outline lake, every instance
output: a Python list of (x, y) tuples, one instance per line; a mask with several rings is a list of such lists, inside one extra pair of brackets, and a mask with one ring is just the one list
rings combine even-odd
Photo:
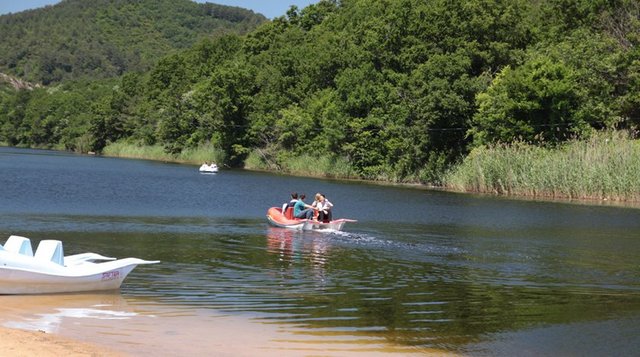
[[(116, 292), (30, 296), (0, 296), (0, 322), (3, 326), (50, 332), (105, 346), (132, 355), (278, 355), (373, 356), (377, 355), (564, 356), (638, 355), (640, 345), (640, 212), (637, 208), (526, 201), (342, 181), (294, 177), (229, 169), (215, 174), (199, 174), (197, 166), (79, 155), (43, 150), (0, 148), (0, 239), (1, 244), (12, 234), (30, 237), (34, 248), (41, 239), (61, 239), (66, 255), (90, 251), (109, 256), (162, 260), (160, 264), (137, 267)], [(353, 218), (340, 232), (299, 232), (267, 226), (266, 209), (287, 202), (293, 190), (310, 196), (321, 191), (334, 203), (334, 218)]]

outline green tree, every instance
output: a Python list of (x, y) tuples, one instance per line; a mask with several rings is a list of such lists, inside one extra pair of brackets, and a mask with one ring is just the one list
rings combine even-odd
[(474, 127), (471, 131), (476, 145), (497, 142), (510, 142), (517, 139), (529, 142), (545, 142), (552, 143), (567, 139), (570, 135), (583, 128), (585, 123), (575, 121), (575, 114), (578, 108), (577, 82), (575, 73), (567, 66), (544, 57), (531, 60), (518, 69), (505, 68), (494, 80), (486, 92), (478, 94), (478, 111), (474, 117)]

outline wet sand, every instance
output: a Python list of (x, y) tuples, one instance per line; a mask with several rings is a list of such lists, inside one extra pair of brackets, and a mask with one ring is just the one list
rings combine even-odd
[(42, 357), (55, 357), (59, 356), (72, 357), (100, 356), (103, 357), (122, 357), (126, 355), (105, 348), (82, 342), (69, 339), (40, 331), (29, 331), (0, 327), (0, 356), (25, 357), (37, 356)]
[[(47, 333), (43, 331), (30, 331), (0, 327), (0, 357), (56, 357), (60, 356), (71, 357), (85, 357), (89, 356), (102, 357), (126, 357), (138, 355), (148, 355), (148, 351), (139, 353), (128, 354), (105, 347), (70, 339), (56, 334)], [(436, 352), (397, 353), (392, 350), (387, 352), (378, 350), (354, 350), (342, 349), (334, 350), (335, 346), (312, 345), (302, 348), (292, 345), (291, 349), (275, 348), (255, 348), (256, 346), (242, 344), (233, 339), (224, 343), (220, 340), (211, 344), (211, 348), (208, 352), (220, 356), (313, 356), (317, 355), (328, 356), (386, 356), (390, 355), (397, 356), (454, 356), (444, 351)], [(165, 353), (154, 350), (153, 355), (174, 355), (173, 352)], [(203, 351), (197, 351), (198, 355)]]
[[(56, 357), (60, 356), (71, 357), (85, 357), (89, 356), (102, 357), (128, 357), (138, 355), (148, 355), (148, 350), (141, 353), (128, 354), (105, 347), (70, 339), (62, 336), (41, 331), (30, 331), (0, 327), (0, 357)], [(254, 348), (257, 346), (238, 344), (239, 341), (233, 339), (230, 341), (213, 343), (207, 353), (213, 353), (218, 356), (314, 356), (318, 355), (325, 356), (420, 356), (455, 356), (445, 351), (424, 351), (412, 353), (393, 351), (388, 351), (360, 349), (352, 350), (339, 348), (335, 351), (335, 346), (317, 345), (312, 344), (302, 348), (291, 345), (291, 349), (274, 348)], [(165, 355), (176, 355), (172, 352), (166, 353), (154, 351), (154, 355), (160, 356)], [(198, 350), (198, 354), (203, 352)]]
[(432, 351), (391, 344), (386, 339), (344, 331), (309, 329), (291, 324), (283, 324), (251, 315), (231, 313), (191, 307), (161, 304), (145, 298), (126, 298), (119, 294), (72, 294), (67, 295), (19, 296), (0, 296), (0, 356), (66, 356), (137, 356), (141, 355), (172, 356), (180, 355), (261, 356), (408, 356), (451, 355), (443, 351)]

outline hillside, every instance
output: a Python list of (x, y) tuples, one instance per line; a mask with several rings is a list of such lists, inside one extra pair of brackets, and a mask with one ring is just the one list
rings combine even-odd
[(265, 17), (245, 9), (208, 3), (200, 4), (186, 0), (64, 0), (57, 5), (19, 13), (0, 16), (0, 71), (33, 82), (48, 84), (68, 79), (89, 78), (107, 78), (117, 76), (129, 71), (145, 71), (161, 57), (178, 49), (188, 48), (202, 38), (223, 33), (246, 33), (265, 21)]
[(19, 90), (24, 89), (31, 90), (35, 88), (40, 87), (40, 85), (27, 82), (20, 79), (0, 72), (0, 85), (5, 85), (14, 89), (15, 90)]
[[(636, 139), (640, 129), (640, 8), (637, 1), (623, 0), (606, 3), (588, 1), (470, 0), (324, 0), (303, 9), (291, 8), (287, 15), (264, 23), (246, 35), (230, 34), (212, 37), (161, 58), (147, 70), (100, 81), (72, 81), (0, 97), (0, 141), (12, 145), (101, 152), (116, 144), (134, 147), (147, 146), (175, 157), (203, 148), (212, 148), (218, 153), (216, 161), (231, 166), (241, 166), (306, 174), (405, 182), (443, 184), (443, 175), (467, 156), (476, 155), (482, 147), (516, 142), (556, 148), (573, 139), (587, 139), (603, 129), (630, 129)], [(150, 9), (157, 9), (150, 1), (130, 2), (129, 9), (143, 3)], [(108, 24), (121, 18), (110, 14)]]

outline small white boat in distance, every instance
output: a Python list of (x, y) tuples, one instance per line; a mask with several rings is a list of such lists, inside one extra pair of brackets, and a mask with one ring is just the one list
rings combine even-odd
[(205, 163), (200, 166), (199, 171), (202, 173), (214, 173), (218, 172), (218, 166), (214, 163), (210, 164), (212, 165), (208, 165)]
[(61, 293), (119, 289), (126, 276), (139, 264), (154, 264), (160, 261), (147, 261), (135, 258), (118, 259), (104, 256), (94, 253), (86, 253), (64, 256), (62, 242), (55, 240), (41, 240), (33, 255), (30, 239), (23, 237), (12, 235), (0, 249), (0, 294), (28, 294)]

